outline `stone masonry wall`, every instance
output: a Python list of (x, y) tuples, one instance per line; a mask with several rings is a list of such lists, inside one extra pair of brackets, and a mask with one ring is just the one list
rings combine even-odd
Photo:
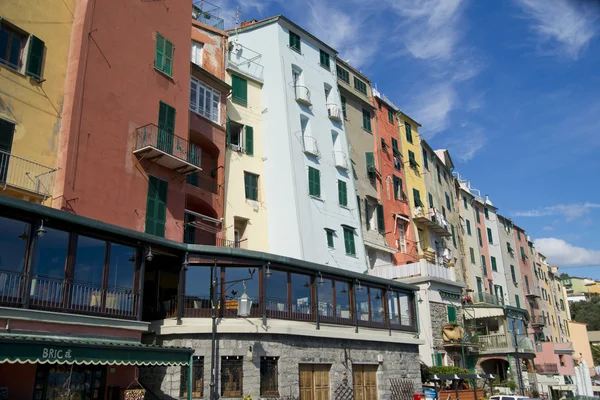
[[(436, 351), (441, 352), (445, 352), (446, 350), (443, 345), (444, 344), (443, 339), (442, 327), (448, 323), (448, 319), (447, 304), (430, 302), (431, 320), (433, 341)], [(462, 326), (463, 312), (461, 307), (457, 307), (457, 322)], [(453, 365), (452, 357), (448, 357), (447, 360), (448, 365)], [(453, 355), (459, 355), (459, 352)]]
[[(390, 378), (401, 378), (413, 380), (415, 392), (420, 392), (421, 385), (418, 346), (405, 344), (304, 337), (289, 335), (257, 335), (219, 334), (219, 344), (218, 359), (223, 356), (243, 356), (243, 395), (251, 394), (254, 400), (260, 398), (260, 356), (279, 357), (278, 366), (279, 393), (282, 397), (287, 396), (299, 397), (299, 364), (331, 364), (330, 375), (330, 398), (334, 400), (334, 392), (346, 376), (349, 384), (352, 388), (352, 364), (378, 364), (378, 355), (382, 355), (382, 361), (377, 370), (377, 390), (379, 399), (385, 400), (390, 398)], [(140, 381), (161, 399), (172, 399), (179, 398), (180, 392), (181, 367), (164, 367), (142, 368), (140, 372)], [(156, 342), (165, 345), (190, 347), (195, 349), (195, 356), (204, 356), (204, 398), (209, 398), (210, 368), (210, 335), (186, 335), (182, 336), (158, 338)], [(220, 371), (217, 370), (217, 389), (220, 394)], [(248, 358), (252, 346), (252, 361)]]

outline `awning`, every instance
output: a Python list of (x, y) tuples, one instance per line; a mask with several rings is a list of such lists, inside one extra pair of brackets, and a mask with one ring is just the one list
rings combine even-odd
[(569, 391), (573, 391), (577, 390), (576, 385), (549, 385), (552, 389), (557, 390)]
[(470, 308), (466, 307), (462, 310), (464, 310), (464, 315), (465, 319), (482, 319), (486, 318), (504, 316), (504, 312), (503, 308), (491, 308), (493, 307), (485, 308)]
[(396, 254), (398, 252), (396, 249), (378, 244), (365, 240), (364, 241), (364, 245), (368, 247), (373, 249), (378, 250), (392, 254)]
[(187, 365), (194, 350), (189, 348), (149, 345), (128, 341), (113, 341), (89, 338), (71, 337), (20, 335), (0, 335), (0, 363), (41, 364), (50, 363), (67, 364), (122, 365), (151, 366), (160, 365)]

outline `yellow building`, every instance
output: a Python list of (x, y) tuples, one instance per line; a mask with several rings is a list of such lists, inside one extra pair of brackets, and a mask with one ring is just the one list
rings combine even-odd
[(421, 140), (417, 129), (422, 126), (404, 113), (399, 113), (399, 127), (404, 168), (407, 191), (413, 216), (413, 231), (419, 255), (419, 258), (432, 258), (435, 263), (435, 253), (429, 241), (429, 229), (427, 225), (415, 221), (415, 217), (422, 214), (426, 210), (427, 194), (423, 172)]
[(32, 201), (50, 203), (54, 184), (54, 176), (64, 94), (70, 39), (76, 0), (49, 0), (44, 2), (29, 0), (0, 2), (0, 193)]
[(231, 45), (227, 65), (227, 81), (232, 87), (232, 96), (228, 99), (227, 110), (227, 138), (225, 182), (226, 200), (224, 210), (225, 239), (234, 242), (234, 246), (259, 251), (268, 251), (267, 230), (267, 207), (262, 189), (264, 182), (264, 164), (262, 126), (262, 74), (263, 68), (259, 61), (260, 55), (238, 44)]

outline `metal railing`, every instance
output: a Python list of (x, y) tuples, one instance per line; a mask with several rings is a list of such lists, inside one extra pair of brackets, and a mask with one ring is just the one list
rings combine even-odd
[(51, 197), (54, 186), (54, 173), (59, 169), (54, 169), (21, 157), (16, 156), (13, 154), (0, 150), (0, 189), (10, 186), (32, 192), (45, 197)]
[(0, 304), (5, 305), (17, 305), (22, 304), (24, 295), (24, 281), (21, 273), (1, 270), (0, 273)]
[(187, 175), (186, 180), (188, 184), (192, 185), (215, 194), (219, 194), (219, 186), (218, 182), (216, 178), (204, 173), (198, 172)]
[(311, 106), (310, 91), (306, 86), (299, 85), (295, 85), (294, 87), (295, 99), (300, 102), (304, 103)]
[(535, 287), (526, 287), (526, 291), (525, 295), (529, 297), (541, 297), (540, 291), (539, 288)]
[(504, 303), (503, 299), (498, 296), (492, 294), (486, 293), (476, 293), (478, 292), (474, 293), (472, 299), (474, 304), (481, 303), (496, 305), (504, 305)]
[(452, 281), (456, 281), (456, 277), (454, 268), (449, 268), (429, 263), (428, 263), (423, 260), (416, 263), (407, 264), (399, 266), (392, 266), (376, 267), (372, 270), (373, 275), (388, 279), (393, 279), (420, 276), (425, 277), (436, 277)]
[(340, 169), (348, 170), (349, 168), (348, 156), (343, 152), (341, 151), (333, 151), (333, 155), (334, 163), (337, 168), (342, 168)]
[(550, 363), (545, 363), (541, 364), (536, 364), (535, 368), (538, 373), (543, 374), (558, 374), (558, 365)]
[[(499, 334), (497, 335), (482, 335), (477, 337), (478, 346), (480, 351), (514, 351), (515, 347), (515, 341), (512, 335)], [(520, 351), (533, 351), (533, 345), (530, 339), (525, 334), (518, 334), (516, 337), (517, 346)]]
[(263, 75), (264, 67), (260, 64), (254, 61), (243, 56), (241, 54), (243, 50), (241, 45), (235, 44), (233, 50), (229, 51), (229, 54), (227, 62), (227, 66), (236, 70), (244, 74), (255, 78), (261, 81), (263, 80)]
[(414, 213), (414, 218), (426, 218), (436, 224), (440, 227), (449, 232), (449, 225), (446, 219), (440, 211), (434, 208), (417, 207)]
[(199, 167), (201, 164), (201, 155), (202, 151), (201, 147), (161, 128), (154, 124), (148, 124), (136, 129), (136, 135), (135, 150), (139, 150), (147, 147), (151, 147), (184, 161)]
[(328, 114), (329, 118), (339, 121), (341, 121), (342, 117), (342, 111), (340, 107), (336, 104), (335, 104), (330, 103), (326, 105), (327, 107)]
[(224, 20), (216, 15), (220, 8), (204, 0), (199, 1), (194, 1), (192, 11), (192, 18), (202, 23), (209, 25), (218, 29), (224, 30)]
[(546, 325), (547, 323), (546, 317), (541, 315), (531, 315), (530, 318), (530, 324), (535, 325)]
[(310, 136), (304, 136), (303, 139), (303, 150), (304, 152), (318, 157), (320, 156), (320, 152), (318, 146), (317, 140), (314, 137)]

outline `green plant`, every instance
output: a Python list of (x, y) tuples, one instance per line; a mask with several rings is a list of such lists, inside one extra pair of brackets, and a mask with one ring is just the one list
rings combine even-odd
[(459, 374), (470, 374), (470, 370), (454, 366), (434, 366), (429, 368), (429, 373), (433, 375)]
[(516, 390), (517, 386), (514, 380), (507, 380), (506, 383), (509, 389), (514, 392)]
[(243, 400), (252, 400), (252, 395), (250, 394), (245, 395), (243, 396)]
[(429, 381), (431, 374), (430, 369), (425, 363), (421, 362), (420, 364), (421, 378), (423, 384)]
[(540, 396), (540, 394), (538, 390), (537, 389), (533, 389), (531, 394), (532, 394), (533, 399), (534, 398), (539, 398)]

